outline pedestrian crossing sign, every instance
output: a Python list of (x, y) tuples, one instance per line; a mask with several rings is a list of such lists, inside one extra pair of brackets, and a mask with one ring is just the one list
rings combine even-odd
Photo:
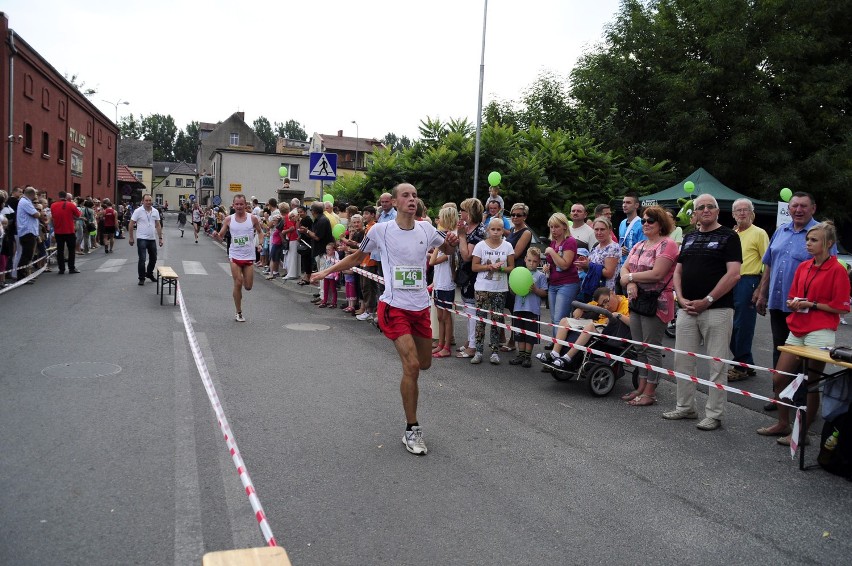
[(310, 166), (309, 179), (314, 180), (327, 180), (334, 181), (337, 177), (336, 173), (337, 165), (337, 154), (331, 153), (312, 152), (310, 155)]

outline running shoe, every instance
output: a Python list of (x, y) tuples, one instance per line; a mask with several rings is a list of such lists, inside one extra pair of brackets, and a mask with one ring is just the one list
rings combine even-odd
[(500, 360), (499, 355), (495, 352), (493, 352), (490, 356), (489, 360), (491, 364), (498, 365), (500, 364)]
[(235, 320), (238, 322), (245, 322), (246, 320), (241, 312), (237, 312), (235, 316)]
[(364, 321), (370, 320), (373, 316), (372, 313), (366, 312), (363, 313), (355, 317), (357, 320)]
[(536, 358), (540, 361), (544, 363), (550, 363), (552, 362), (554, 358), (553, 354), (549, 351), (545, 351), (540, 353), (536, 355)]
[(411, 430), (405, 430), (402, 440), (407, 450), (413, 454), (418, 455), (427, 455), (427, 448), (423, 439), (422, 431), (422, 427), (418, 426), (413, 426)]
[(480, 352), (476, 352), (472, 358), (471, 359), (470, 363), (473, 364), (481, 364), (483, 360), (483, 354)]

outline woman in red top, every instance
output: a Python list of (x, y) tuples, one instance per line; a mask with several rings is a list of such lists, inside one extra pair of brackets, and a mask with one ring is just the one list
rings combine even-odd
[[(835, 334), (840, 322), (840, 315), (850, 312), (850, 282), (846, 271), (835, 256), (830, 255), (831, 248), (837, 241), (836, 230), (832, 222), (823, 222), (812, 227), (806, 234), (806, 249), (813, 259), (802, 262), (796, 270), (786, 305), (793, 311), (786, 318), (790, 332), (785, 344), (798, 346), (823, 347), (833, 347), (835, 343)], [(780, 436), (778, 444), (790, 445), (790, 430), (789, 411), (784, 407), (779, 407), (777, 424), (759, 429), (758, 434), (768, 436)], [(801, 358), (783, 351), (775, 368), (780, 371), (795, 373), (801, 365)], [(819, 391), (807, 393), (807, 426), (811, 425), (819, 406)], [(774, 390), (777, 396), (791, 381), (790, 376), (773, 374)], [(817, 374), (822, 371), (825, 364), (811, 361), (808, 366)]]

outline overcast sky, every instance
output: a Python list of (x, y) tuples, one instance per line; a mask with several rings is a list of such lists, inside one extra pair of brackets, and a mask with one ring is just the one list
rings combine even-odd
[[(296, 119), (307, 132), (357, 134), (352, 121), (358, 121), (360, 136), (382, 138), (388, 131), (417, 139), (419, 122), (426, 117), (464, 118), (475, 124), (482, 39), (483, 0), (326, 0), (286, 1), (158, 0), (130, 2), (95, 0), (6, 0), (3, 7), (12, 28), (62, 74), (74, 75), (99, 92), (91, 99), (110, 119), (115, 117), (115, 107), (103, 101), (130, 101), (130, 106), (119, 105), (119, 115), (171, 114), (181, 130), (191, 121), (219, 122), (237, 111), (244, 111), (249, 124), (261, 114), (272, 122)], [(584, 50), (601, 40), (605, 24), (611, 22), (618, 8), (619, 0), (493, 0), (489, 1), (485, 57), (484, 105), (494, 99), (517, 99), (544, 69), (566, 76)]]

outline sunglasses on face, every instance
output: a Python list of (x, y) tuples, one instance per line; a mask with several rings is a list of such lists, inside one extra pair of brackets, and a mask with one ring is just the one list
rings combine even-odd
[(718, 207), (712, 204), (707, 204), (705, 205), (700, 205), (695, 207), (695, 210), (698, 211), (710, 210), (710, 211), (714, 210)]
[(653, 224), (657, 222), (655, 219), (651, 218), (642, 218), (641, 220), (641, 224)]
[(525, 216), (524, 214), (520, 213), (512, 213), (510, 216), (514, 218), (517, 217), (521, 217)]

